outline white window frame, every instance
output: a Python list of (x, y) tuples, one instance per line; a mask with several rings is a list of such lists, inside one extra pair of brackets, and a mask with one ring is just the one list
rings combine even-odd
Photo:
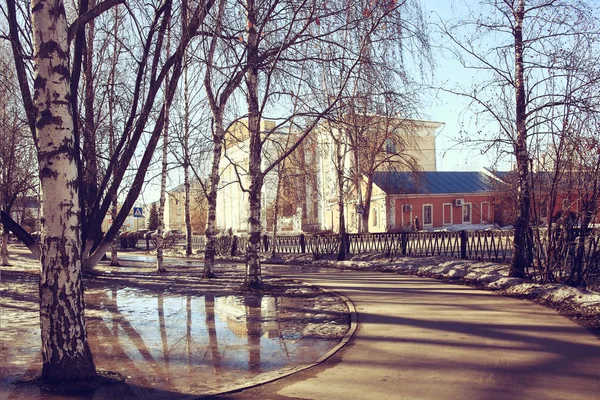
[(377, 207), (373, 207), (371, 208), (372, 222), (372, 227), (378, 227), (379, 215), (378, 209)]
[[(443, 216), (442, 223), (444, 225), (452, 225), (453, 223), (453, 211), (452, 213), (453, 208), (453, 204), (451, 203), (443, 203), (442, 206), (442, 218)], [(450, 221), (448, 224), (446, 221), (446, 206), (450, 206)]]
[[(480, 204), (480, 221), (483, 225), (484, 221), (485, 220), (485, 221), (489, 223), (490, 221), (490, 208), (491, 210), (490, 202), (488, 201), (482, 201)], [(484, 220), (484, 218), (483, 212), (484, 208), (484, 204), (487, 204), (487, 217), (486, 215)]]
[[(433, 204), (429, 203), (427, 203), (422, 205), (422, 226), (425, 227), (432, 227), (433, 225), (434, 216), (433, 212), (434, 212), (433, 208)], [(431, 222), (427, 224), (426, 222), (425, 224), (425, 209), (426, 207), (430, 207), (431, 209)]]
[[(465, 202), (462, 207), (461, 214), (461, 218), (462, 224), (472, 224), (473, 218), (473, 210), (472, 203), (470, 202)], [(469, 220), (467, 221), (465, 221), (464, 216), (465, 209), (468, 205), (469, 211)]]

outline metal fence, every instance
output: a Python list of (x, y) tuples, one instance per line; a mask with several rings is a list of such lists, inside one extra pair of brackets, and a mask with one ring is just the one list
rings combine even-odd
[[(510, 262), (513, 250), (513, 230), (486, 230), (480, 231), (431, 232), (371, 233), (363, 234), (348, 234), (345, 253), (356, 254), (372, 252), (379, 252), (394, 256), (407, 256), (416, 257), (437, 256), (504, 263)], [(273, 244), (278, 253), (313, 254), (316, 259), (324, 255), (338, 253), (340, 246), (340, 237), (336, 235), (308, 235), (278, 235), (274, 244), (272, 236), (265, 235), (261, 236), (261, 252), (272, 251)], [(584, 263), (586, 271), (600, 273), (600, 229), (589, 229), (584, 233), (585, 239), (583, 243), (580, 263)], [(581, 232), (576, 228), (567, 232), (568, 239), (562, 240), (561, 246), (553, 245), (553, 249), (559, 256), (564, 266), (575, 265)], [(230, 236), (226, 235), (217, 237), (216, 248), (216, 255), (243, 255), (248, 245), (248, 236)], [(548, 246), (546, 228), (534, 228), (532, 231), (534, 251), (534, 257), (543, 259)], [(192, 247), (197, 251), (205, 251), (206, 236), (192, 236)], [(154, 245), (139, 240), (137, 247), (143, 248)], [(560, 230), (556, 230), (554, 235), (565, 234)]]
[[(353, 254), (372, 252), (380, 252), (392, 255), (401, 255), (417, 257), (438, 256), (487, 261), (508, 262), (512, 255), (512, 244), (513, 230), (505, 231), (495, 230), (493, 231), (426, 232), (377, 233), (363, 234), (349, 234), (346, 252)], [(336, 235), (297, 235), (293, 236), (277, 236), (275, 244), (277, 253), (311, 253), (318, 257), (323, 255), (338, 253), (341, 239)], [(232, 247), (235, 236), (220, 236), (217, 241), (217, 254), (222, 255), (232, 254)], [(248, 237), (242, 236), (236, 239), (235, 254), (242, 254), (248, 246)], [(267, 252), (272, 250), (273, 242), (272, 237), (264, 234), (261, 238), (261, 251)], [(199, 251), (205, 250), (205, 236), (194, 236), (192, 242), (193, 248)]]

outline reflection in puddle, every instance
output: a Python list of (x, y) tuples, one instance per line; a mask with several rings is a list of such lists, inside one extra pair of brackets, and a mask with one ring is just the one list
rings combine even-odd
[[(127, 385), (116, 385), (112, 388), (102, 388), (89, 398), (119, 397), (134, 398), (159, 398), (177, 397), (183, 394), (200, 394), (242, 384), (262, 373), (313, 362), (335, 345), (338, 341), (305, 339), (294, 329), (278, 322), (278, 309), (292, 305), (289, 297), (255, 296), (180, 296), (168, 294), (158, 294), (128, 288), (108, 290), (90, 290), (86, 292), (88, 334), (96, 364), (99, 369), (118, 372), (128, 378)], [(11, 365), (10, 375), (17, 378), (7, 380), (6, 372), (0, 375), (0, 398), (54, 398), (49, 395), (32, 389), (13, 385), (8, 382), (41, 369), (38, 345), (37, 351), (21, 356), (15, 366), (12, 359), (2, 362)], [(30, 333), (34, 341), (39, 341), (39, 328)]]

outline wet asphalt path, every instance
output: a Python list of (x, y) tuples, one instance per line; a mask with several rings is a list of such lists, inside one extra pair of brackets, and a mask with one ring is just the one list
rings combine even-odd
[(600, 391), (600, 340), (584, 328), (551, 310), (524, 300), (508, 298), (493, 293), (416, 277), (371, 272), (345, 271), (306, 272), (299, 274), (287, 267), (265, 267), (265, 273), (276, 273), (329, 289), (345, 296), (353, 302), (358, 314), (358, 329), (346, 347), (318, 366), (275, 382), (218, 398), (227, 399), (462, 399), (598, 399)]

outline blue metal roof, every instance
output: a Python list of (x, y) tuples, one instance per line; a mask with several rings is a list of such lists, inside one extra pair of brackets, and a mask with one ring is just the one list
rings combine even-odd
[(374, 183), (388, 194), (439, 194), (488, 192), (493, 190), (493, 183), (492, 178), (482, 172), (450, 172), (446, 171), (426, 172), (390, 172), (376, 172), (374, 175)]

